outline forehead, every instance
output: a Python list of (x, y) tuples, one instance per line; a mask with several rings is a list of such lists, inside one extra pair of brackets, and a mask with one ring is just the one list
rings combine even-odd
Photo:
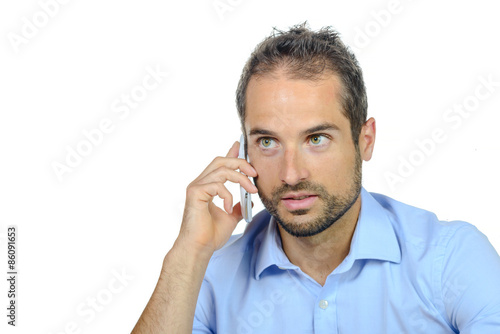
[(246, 95), (246, 104), (245, 127), (247, 134), (254, 128), (265, 128), (274, 132), (287, 131), (300, 131), (326, 122), (335, 124), (338, 128), (349, 128), (349, 122), (343, 113), (341, 98), (342, 85), (339, 78), (335, 75), (325, 76), (318, 80), (290, 79), (283, 75), (273, 76), (252, 77), (249, 82)]

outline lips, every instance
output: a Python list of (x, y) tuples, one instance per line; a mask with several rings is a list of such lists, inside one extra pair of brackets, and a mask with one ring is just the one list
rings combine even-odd
[(281, 200), (284, 205), (289, 211), (309, 209), (315, 202), (317, 200), (318, 196), (314, 194), (308, 193), (289, 193), (282, 196)]

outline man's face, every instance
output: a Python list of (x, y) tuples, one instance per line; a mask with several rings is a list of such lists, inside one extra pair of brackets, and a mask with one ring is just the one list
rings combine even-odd
[(336, 76), (330, 75), (319, 81), (297, 80), (288, 79), (284, 76), (251, 78), (247, 90), (245, 129), (247, 134), (248, 152), (251, 163), (259, 174), (255, 180), (262, 201), (267, 210), (273, 215), (285, 231), (295, 236), (312, 236), (325, 230), (346, 213), (357, 200), (361, 187), (361, 157), (352, 140), (349, 120), (342, 113), (340, 94), (341, 84)]

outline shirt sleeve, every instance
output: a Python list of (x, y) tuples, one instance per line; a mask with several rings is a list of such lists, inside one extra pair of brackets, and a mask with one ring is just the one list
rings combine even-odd
[(448, 321), (455, 330), (462, 334), (481, 334), (500, 333), (500, 257), (486, 237), (472, 225), (467, 224), (459, 228), (450, 239), (445, 249), (441, 282), (441, 295)]
[(193, 325), (193, 334), (211, 334), (215, 333), (215, 312), (214, 305), (213, 292), (211, 288), (209, 283), (205, 280), (203, 280), (198, 299), (196, 307)]

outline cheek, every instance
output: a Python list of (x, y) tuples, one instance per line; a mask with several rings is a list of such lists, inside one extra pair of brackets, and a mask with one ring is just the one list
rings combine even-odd
[(258, 174), (258, 185), (261, 192), (262, 190), (265, 194), (269, 194), (273, 188), (277, 186), (277, 181), (279, 184), (278, 171), (276, 165), (267, 161), (262, 160), (259, 160), (252, 162), (252, 165), (256, 170)]
[(331, 190), (334, 189), (340, 189), (348, 186), (352, 178), (354, 162), (344, 156), (336, 155), (331, 154), (314, 160), (310, 160), (309, 166), (311, 173), (311, 180), (322, 184)]

